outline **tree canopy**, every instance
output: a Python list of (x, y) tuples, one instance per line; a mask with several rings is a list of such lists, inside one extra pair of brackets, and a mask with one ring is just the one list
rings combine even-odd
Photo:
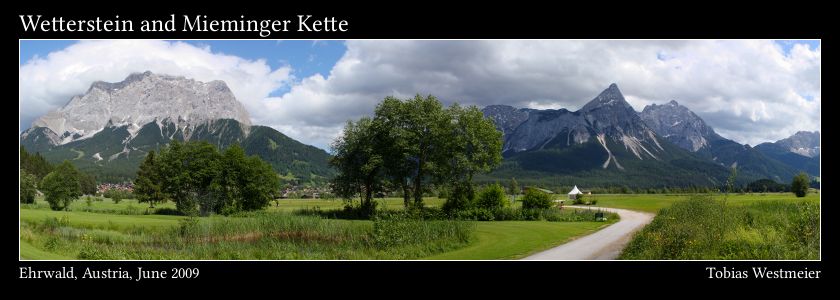
[(42, 180), (48, 173), (52, 171), (54, 167), (39, 153), (32, 154), (27, 151), (22, 145), (20, 148), (20, 168), (26, 171), (26, 172), (35, 176), (38, 181)]
[(351, 121), (345, 126), (344, 134), (333, 143), (333, 154), (332, 165), (337, 168), (339, 173), (333, 181), (333, 187), (338, 195), (348, 198), (361, 194), (364, 201), (370, 201), (370, 194), (388, 188), (401, 189), (406, 206), (423, 207), (423, 192), (429, 190), (430, 185), (453, 186), (453, 193), (465, 193), (468, 200), (474, 198), (472, 179), (475, 174), (489, 171), (498, 166), (501, 160), (502, 137), (490, 119), (485, 117), (476, 106), (462, 107), (457, 104), (445, 108), (438, 99), (431, 95), (424, 97), (418, 95), (413, 98), (402, 100), (388, 96), (376, 107), (373, 118), (363, 118), (356, 122)]
[(377, 144), (381, 144), (382, 139), (370, 118), (361, 118), (358, 122), (349, 121), (345, 127), (342, 136), (334, 141), (332, 148), (335, 155), (330, 162), (339, 172), (333, 180), (332, 188), (335, 194), (348, 199), (362, 194), (362, 207), (369, 210), (373, 207), (371, 202), (374, 193), (382, 191), (385, 180), (384, 163), (383, 156), (387, 155), (378, 149)]
[(45, 198), (52, 210), (65, 210), (69, 207), (70, 203), (82, 195), (82, 189), (79, 180), (79, 172), (69, 161), (65, 161), (59, 165), (51, 172), (45, 176), (41, 183), (41, 188), (45, 194)]
[(231, 146), (224, 153), (220, 153), (215, 146), (206, 142), (194, 142), (181, 143), (174, 140), (170, 145), (163, 147), (156, 155), (151, 151), (138, 171), (137, 188), (135, 192), (141, 201), (152, 204), (168, 199), (174, 200), (179, 211), (188, 215), (218, 213), (228, 214), (242, 210), (255, 210), (264, 208), (276, 195), (280, 186), (279, 178), (270, 165), (255, 156), (247, 157), (243, 149), (238, 145)]
[(30, 204), (35, 202), (35, 198), (37, 191), (37, 180), (35, 176), (29, 173), (25, 169), (20, 169), (20, 203)]

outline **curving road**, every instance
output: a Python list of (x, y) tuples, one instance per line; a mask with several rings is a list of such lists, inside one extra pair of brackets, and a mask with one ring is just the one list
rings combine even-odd
[[(617, 213), (620, 217), (620, 221), (603, 229), (591, 234), (545, 251), (523, 258), (525, 260), (609, 260), (616, 259), (622, 250), (630, 240), (635, 232), (639, 230), (652, 221), (654, 214), (623, 209), (609, 208), (599, 208), (603, 210)], [(567, 206), (570, 207), (586, 209), (590, 207)]]

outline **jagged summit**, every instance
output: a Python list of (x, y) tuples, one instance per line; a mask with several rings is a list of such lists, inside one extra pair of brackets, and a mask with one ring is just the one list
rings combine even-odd
[(173, 122), (180, 128), (193, 127), (197, 125), (220, 119), (233, 119), (247, 126), (251, 124), (250, 117), (242, 104), (238, 102), (230, 89), (225, 82), (217, 80), (208, 82), (202, 82), (180, 76), (173, 76), (146, 72), (129, 74), (124, 81), (112, 83), (100, 81), (94, 82), (84, 94), (72, 97), (66, 105), (39, 118), (33, 122), (32, 128), (45, 127), (62, 138), (58, 143), (65, 143), (88, 137), (108, 126), (127, 126), (138, 129), (151, 122)]
[(252, 125), (248, 113), (225, 82), (217, 80), (205, 82), (179, 76), (173, 76), (146, 71), (129, 75), (120, 82), (93, 82), (85, 93), (72, 97), (66, 105), (37, 119), (30, 128), (20, 134), (20, 145), (29, 151), (41, 153), (49, 162), (71, 161), (78, 168), (96, 175), (99, 182), (122, 182), (133, 179), (139, 165), (147, 154), (175, 141), (205, 141), (222, 149), (235, 144), (240, 145), (247, 155), (256, 155), (272, 165), (275, 172), (301, 178), (329, 179), (334, 171), (328, 166), (329, 154), (323, 150), (299, 142), (270, 127)]
[(673, 143), (689, 151), (696, 152), (704, 148), (708, 148), (712, 141), (723, 139), (698, 116), (686, 107), (681, 105), (673, 99), (665, 104), (658, 105), (654, 104), (646, 106), (640, 114), (641, 118), (658, 134), (666, 138)]
[(611, 83), (608, 88), (603, 91), (597, 96), (583, 107), (580, 111), (589, 111), (607, 106), (616, 106), (624, 108), (628, 108), (632, 109), (629, 103), (627, 103), (618, 86), (614, 83)]
[(575, 113), (565, 109), (551, 110), (517, 109), (507, 106), (489, 106), (484, 108), (483, 113), (496, 121), (497, 128), (504, 133), (504, 142), (503, 151), (509, 154), (548, 149), (560, 149), (593, 142), (607, 156), (599, 163), (604, 168), (612, 167), (624, 170), (615, 154), (620, 151), (629, 154), (628, 159), (649, 160), (658, 160), (660, 152), (664, 150), (657, 140), (653, 131), (645, 125), (631, 106), (627, 103), (616, 84), (612, 84)]

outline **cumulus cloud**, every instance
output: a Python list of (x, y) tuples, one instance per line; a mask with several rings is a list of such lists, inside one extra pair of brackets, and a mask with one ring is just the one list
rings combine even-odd
[(199, 47), (181, 42), (134, 40), (113, 41), (80, 41), (60, 51), (53, 52), (45, 57), (37, 57), (20, 65), (19, 80), (21, 109), (20, 114), (20, 129), (28, 128), (34, 119), (66, 104), (72, 96), (85, 92), (94, 81), (120, 82), (131, 73), (149, 71), (156, 73), (187, 77), (201, 81), (222, 80), (226, 82), (239, 101), (243, 103), (257, 124), (266, 118), (264, 99), (270, 92), (288, 84), (292, 79), (290, 66), (273, 69), (263, 60), (248, 60), (235, 56), (212, 52), (209, 47)]
[[(291, 66), (273, 70), (262, 61), (252, 61), (177, 42), (136, 41), (82, 42), (21, 66), (22, 103), (33, 109), (22, 112), (22, 124), (64, 103), (74, 94), (83, 92), (93, 80), (121, 81), (128, 73), (146, 70), (187, 76), (202, 80), (222, 79), (226, 81), (251, 114), (255, 124), (269, 125), (302, 142), (326, 148), (347, 120), (371, 114), (376, 104), (385, 96), (410, 97), (416, 94), (433, 94), (447, 104), (454, 102), (477, 105), (504, 104), (520, 107), (578, 109), (613, 82), (617, 83), (631, 105), (640, 112), (645, 105), (675, 100), (693, 110), (725, 137), (753, 145), (786, 137), (800, 130), (818, 130), (820, 126), (820, 88), (821, 47), (814, 49), (800, 43), (786, 51), (771, 40), (728, 40), (724, 41), (346, 41), (347, 51), (329, 73), (294, 79), (290, 76)], [(281, 87), (289, 92), (277, 97), (267, 96)]]
[(278, 119), (287, 125), (324, 129), (304, 132), (300, 138), (325, 146), (338, 131), (328, 134), (330, 128), (339, 128), (343, 121), (371, 113), (377, 102), (385, 96), (409, 97), (415, 94), (434, 94), (447, 103), (457, 102), (476, 105), (505, 104), (520, 107), (578, 109), (613, 82), (617, 83), (634, 109), (641, 111), (645, 105), (675, 100), (695, 111), (722, 135), (740, 142), (753, 144), (784, 138), (799, 130), (818, 130), (820, 126), (820, 48), (811, 49), (804, 45), (796, 45), (787, 53), (773, 41), (746, 40), (742, 41), (348, 41), (346, 53), (327, 76), (316, 75), (303, 80), (284, 95), (267, 101)]

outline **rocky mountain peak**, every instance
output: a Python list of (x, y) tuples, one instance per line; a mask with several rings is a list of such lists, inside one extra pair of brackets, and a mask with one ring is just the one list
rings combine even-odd
[(667, 103), (660, 105), (654, 104), (646, 106), (640, 114), (641, 119), (659, 135), (668, 139), (673, 143), (687, 150), (694, 152), (709, 146), (710, 142), (722, 138), (698, 116), (686, 107), (681, 105), (674, 100), (672, 100)]
[(616, 107), (624, 109), (630, 108), (632, 111), (632, 108), (629, 103), (627, 103), (618, 86), (614, 83), (611, 83), (608, 88), (603, 91), (597, 96), (583, 107), (580, 111), (589, 111), (605, 107)]
[(69, 136), (60, 143), (65, 143), (90, 136), (108, 126), (120, 126), (129, 125), (129, 128), (140, 128), (151, 122), (171, 122), (182, 128), (191, 127), (219, 119), (233, 119), (247, 126), (251, 124), (249, 114), (235, 97), (225, 82), (217, 80), (208, 82), (202, 82), (180, 76), (173, 76), (146, 71), (142, 73), (134, 73), (127, 76), (123, 81), (111, 83), (100, 81), (94, 82), (84, 94), (73, 97), (64, 107), (46, 114), (33, 122), (33, 127), (46, 127), (59, 136)]
[(777, 141), (776, 144), (791, 152), (799, 154), (808, 157), (814, 157), (820, 155), (820, 135), (819, 131), (810, 132), (808, 131), (799, 131), (787, 138)]

